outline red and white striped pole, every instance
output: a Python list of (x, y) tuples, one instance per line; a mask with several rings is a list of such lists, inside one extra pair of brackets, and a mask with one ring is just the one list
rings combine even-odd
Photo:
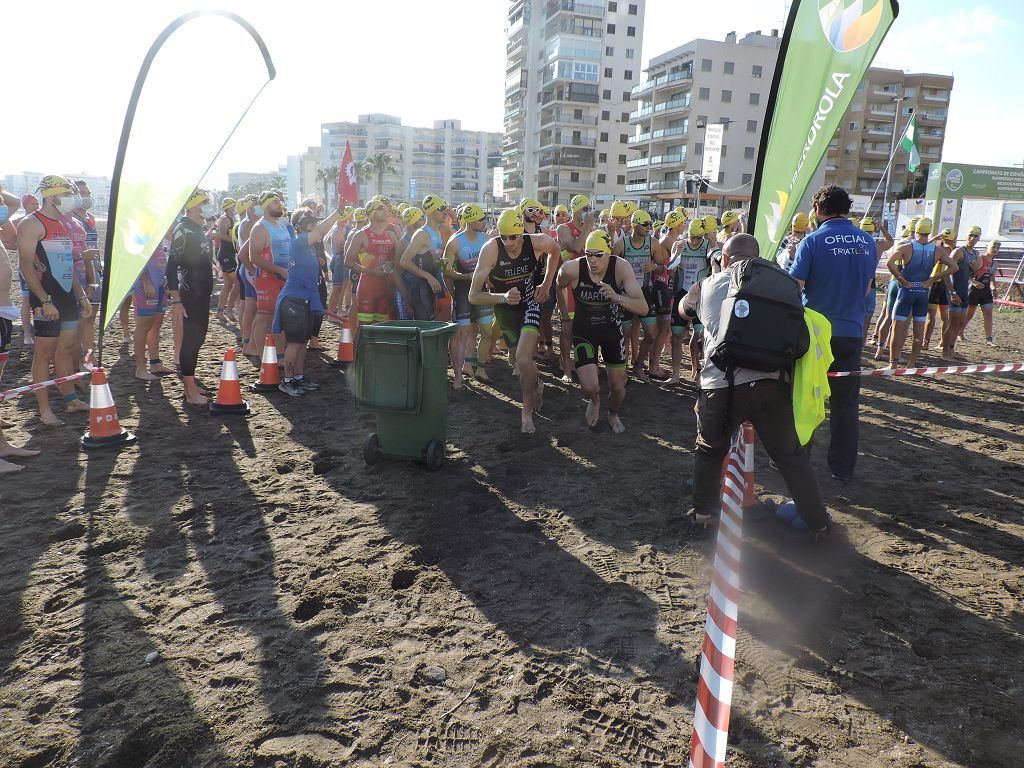
[(740, 579), (740, 558), (744, 501), (750, 498), (753, 488), (753, 453), (754, 429), (746, 422), (738, 431), (729, 452), (722, 488), (722, 509), (717, 537), (695, 708), (689, 768), (721, 768), (725, 761), (733, 686)]

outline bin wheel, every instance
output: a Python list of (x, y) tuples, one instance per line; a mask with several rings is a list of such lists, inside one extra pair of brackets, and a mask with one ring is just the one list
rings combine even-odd
[(366, 438), (363, 443), (362, 451), (364, 460), (367, 465), (372, 465), (378, 463), (382, 457), (382, 453), (377, 433), (371, 433)]
[(442, 468), (445, 456), (444, 445), (438, 441), (432, 440), (427, 444), (426, 451), (426, 464), (429, 470), (436, 471)]

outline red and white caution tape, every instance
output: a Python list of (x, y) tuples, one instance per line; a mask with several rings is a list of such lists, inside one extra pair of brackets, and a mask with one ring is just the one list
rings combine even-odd
[(9, 390), (0, 393), (0, 402), (21, 397), (26, 394), (60, 384), (73, 381), (91, 375), (93, 368), (89, 361), (91, 356), (91, 349), (86, 355), (83, 362), (87, 370), (78, 372), (70, 375)]
[(733, 685), (740, 582), (739, 573), (744, 498), (753, 484), (753, 428), (745, 423), (738, 431), (730, 450), (723, 479), (721, 516), (717, 537), (695, 708), (689, 768), (722, 768), (725, 761)]
[(1020, 302), (1011, 301), (1007, 300), (995, 299), (994, 303), (999, 305), (1015, 307), (1016, 308), (1024, 309), (1024, 303)]
[(1018, 372), (1024, 370), (1024, 362), (1019, 363), (987, 363), (957, 366), (914, 368), (899, 368), (867, 369), (855, 371), (829, 372), (828, 377), (873, 376), (938, 375), (943, 374)]

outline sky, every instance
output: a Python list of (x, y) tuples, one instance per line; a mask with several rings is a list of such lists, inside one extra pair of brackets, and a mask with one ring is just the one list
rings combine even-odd
[[(46, 3), (7, 3), (0, 6), (2, 59), (9, 75), (0, 139), (0, 175), (29, 171), (110, 175), (129, 95), (146, 50), (166, 24), (181, 13), (203, 7), (220, 7), (244, 16), (263, 35), (278, 70), (207, 176), (207, 185), (223, 189), (228, 171), (270, 172), (319, 141), (321, 122), (356, 119), (359, 114), (382, 112), (400, 116), (404, 124), (431, 126), (434, 120), (457, 118), (467, 130), (502, 130), (506, 0), (475, 0), (471, 3), (439, 4), (397, 0), (384, 4), (347, 2), (292, 4), (264, 0), (235, 4), (181, 0), (95, 0), (91, 3), (50, 0)], [(1015, 73), (1024, 70), (1024, 48), (1013, 36), (1024, 21), (1024, 4), (1016, 0), (902, 0), (900, 14), (874, 63), (882, 66), (955, 75), (943, 161), (1001, 165), (1024, 162), (1024, 103)], [(648, 0), (642, 54), (644, 62), (697, 36), (689, 20), (699, 17), (702, 38), (723, 39), (726, 32), (783, 29), (788, 3), (777, 0), (721, 0), (712, 12), (689, 0)], [(203, 130), (202, 116), (188, 114), (189, 93), (198, 88), (234, 94), (231, 103), (243, 104), (263, 81), (255, 66), (241, 79), (232, 62), (253, 60), (253, 50), (235, 53), (238, 37), (227, 35), (225, 44), (196, 45), (195, 57), (208, 71), (167, 88), (167, 124), (175, 129), (162, 152), (188, 152), (188, 130)]]

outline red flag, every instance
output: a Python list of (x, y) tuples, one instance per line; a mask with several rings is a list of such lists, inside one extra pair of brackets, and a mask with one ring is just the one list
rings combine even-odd
[(337, 190), (339, 203), (358, 203), (358, 189), (356, 169), (351, 150), (350, 144), (347, 140), (341, 164), (337, 184)]

